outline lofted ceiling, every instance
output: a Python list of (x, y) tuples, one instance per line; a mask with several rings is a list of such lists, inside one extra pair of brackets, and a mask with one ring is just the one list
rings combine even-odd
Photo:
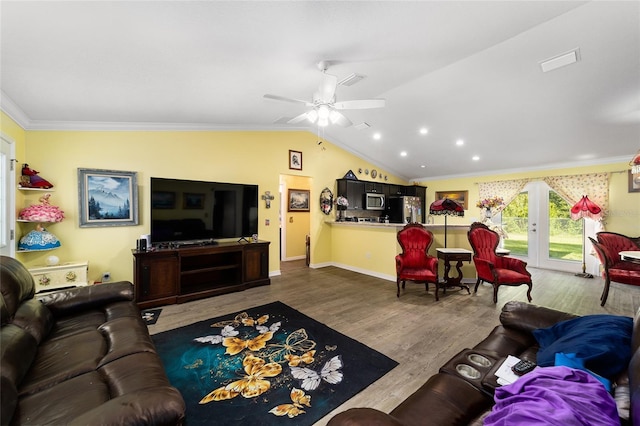
[[(0, 5), (1, 25), (0, 82), (2, 109), (27, 129), (195, 129), (308, 130), (402, 178), (419, 180), (530, 169), (541, 169), (630, 159), (640, 149), (640, 1), (277, 1), (2, 1)], [(306, 121), (286, 125), (286, 121), (308, 110), (304, 104), (280, 102), (264, 98), (265, 93), (309, 101), (323, 78), (316, 64), (326, 60), (329, 72), (341, 79), (355, 72), (366, 78), (351, 86), (337, 86), (336, 100), (386, 98), (385, 108), (342, 111), (355, 125), (319, 127)], [(540, 62), (578, 48), (580, 59), (575, 63), (543, 74)]]

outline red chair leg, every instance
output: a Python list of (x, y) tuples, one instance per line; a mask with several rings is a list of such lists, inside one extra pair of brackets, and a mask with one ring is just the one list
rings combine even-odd
[(397, 279), (397, 298), (399, 298), (400, 292), (400, 279)]
[(499, 285), (493, 284), (493, 301), (495, 305), (497, 302), (497, 297)]
[(532, 289), (532, 285), (531, 283), (527, 283), (528, 287), (527, 296), (529, 302), (533, 301), (532, 300), (531, 293)]
[(481, 283), (482, 280), (479, 278), (478, 278), (474, 288), (474, 293), (477, 293), (478, 288), (480, 283)]

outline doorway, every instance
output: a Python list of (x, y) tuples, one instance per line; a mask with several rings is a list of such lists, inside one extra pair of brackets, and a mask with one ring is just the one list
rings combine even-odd
[(15, 253), (15, 188), (16, 188), (14, 167), (15, 149), (15, 143), (4, 135), (0, 135), (1, 144), (0, 155), (0, 207), (1, 211), (0, 218), (0, 254), (4, 256), (14, 257)]
[[(526, 261), (529, 266), (568, 272), (581, 272), (583, 257), (583, 231), (588, 234), (593, 233), (595, 222), (581, 220), (575, 221), (570, 218), (570, 211), (571, 205), (561, 197), (543, 181), (535, 181), (526, 185), (523, 190), (501, 213), (500, 218), (503, 228), (509, 237), (503, 240), (503, 247), (511, 251), (511, 255)], [(589, 255), (590, 249), (589, 243), (585, 256), (588, 272), (598, 268), (594, 257)]]
[[(281, 262), (302, 260), (303, 264), (306, 257), (306, 243), (307, 237), (310, 233), (310, 211), (289, 211), (288, 198), (289, 190), (310, 190), (311, 186), (311, 178), (303, 176), (281, 175), (279, 188), (281, 201), (280, 206), (280, 258)], [(314, 196), (311, 193), (309, 197)]]

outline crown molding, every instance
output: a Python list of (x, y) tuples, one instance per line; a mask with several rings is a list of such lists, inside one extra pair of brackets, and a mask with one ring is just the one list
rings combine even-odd
[(21, 108), (2, 90), (0, 90), (0, 109), (25, 130), (28, 130), (28, 127), (31, 120), (29, 118)]

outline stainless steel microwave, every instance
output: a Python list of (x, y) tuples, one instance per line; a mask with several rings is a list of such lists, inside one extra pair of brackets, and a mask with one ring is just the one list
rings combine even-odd
[(385, 210), (385, 198), (384, 194), (374, 193), (365, 193), (365, 210)]

